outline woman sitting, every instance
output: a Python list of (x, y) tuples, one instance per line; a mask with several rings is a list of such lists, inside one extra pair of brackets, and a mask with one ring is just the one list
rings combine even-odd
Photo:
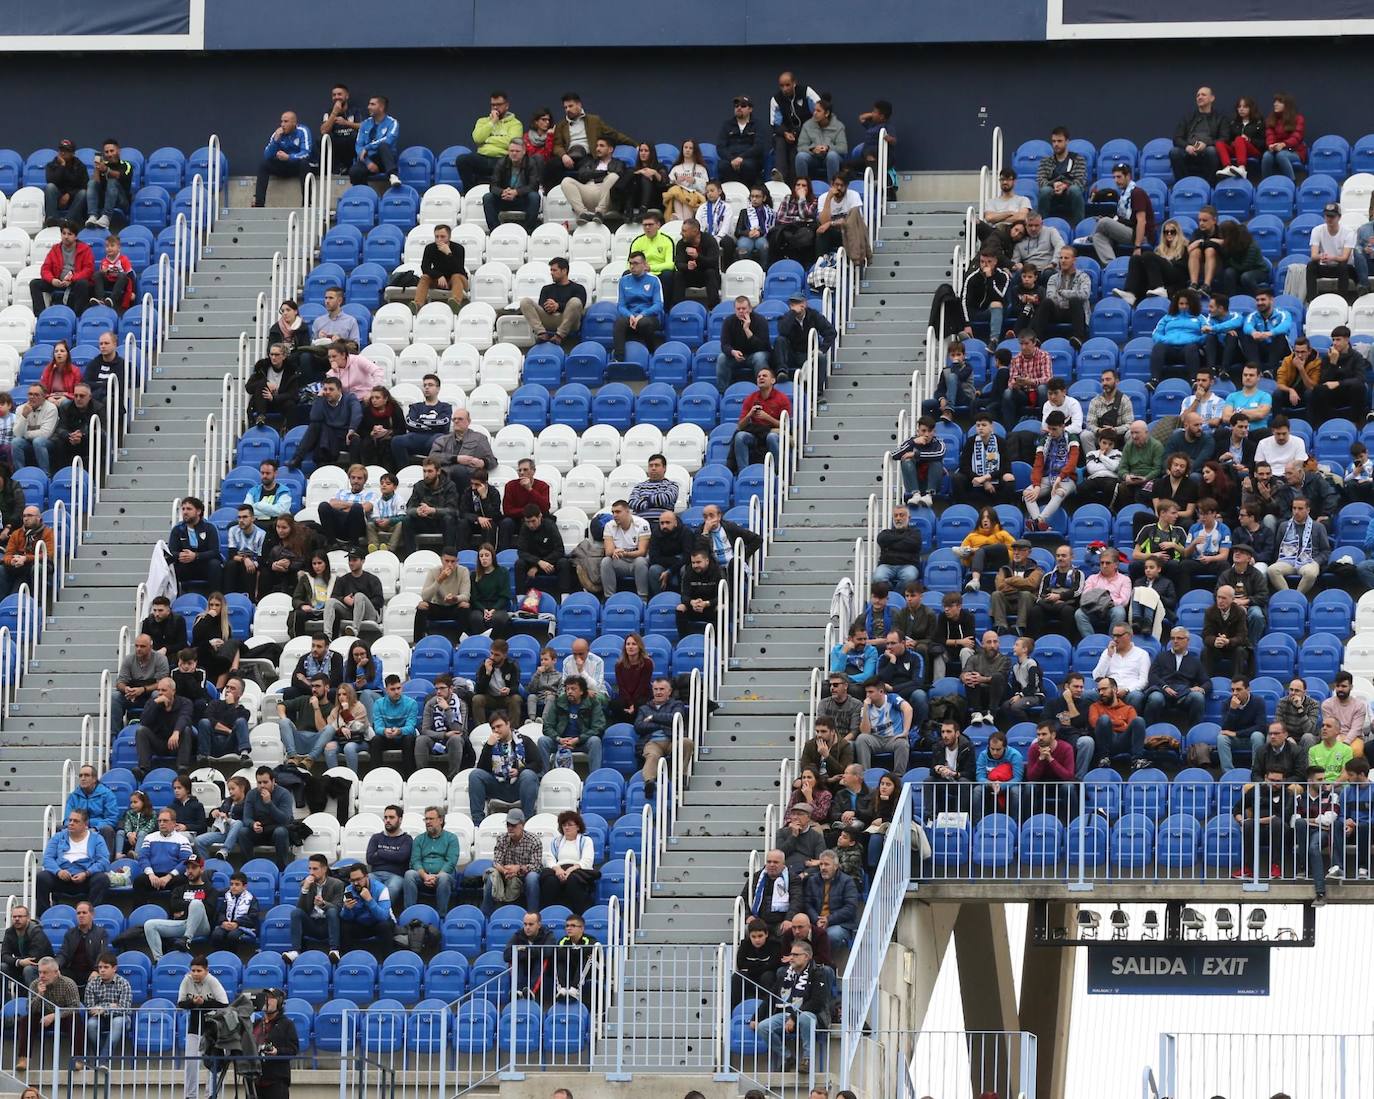
[(662, 195), (664, 212), (668, 220), (687, 220), (694, 217), (697, 210), (705, 200), (705, 193), (710, 174), (702, 158), (696, 142), (689, 139), (681, 144), (678, 161), (668, 172), (668, 188)]
[(593, 842), (587, 834), (583, 818), (575, 810), (565, 810), (556, 818), (560, 834), (550, 842), (544, 856), (544, 867), (539, 876), (541, 905), (545, 907), (555, 904), (565, 905), (574, 913), (581, 915), (592, 902), (599, 873), (594, 870), (595, 851)]
[(1159, 319), (1152, 336), (1151, 374), (1154, 381), (1173, 376), (1192, 378), (1201, 365), (1201, 352), (1205, 339), (1200, 299), (1194, 290), (1182, 290), (1172, 296), (1168, 312)]
[(1170, 219), (1162, 224), (1158, 246), (1152, 251), (1144, 251), (1129, 258), (1124, 287), (1112, 290), (1114, 294), (1133, 306), (1144, 296), (1168, 297), (1186, 287), (1188, 280), (1187, 257), (1187, 242), (1178, 220)]

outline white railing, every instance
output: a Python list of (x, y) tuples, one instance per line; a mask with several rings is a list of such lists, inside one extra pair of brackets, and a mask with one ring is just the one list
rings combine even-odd
[(1158, 1095), (1185, 1099), (1214, 1096), (1267, 1096), (1279, 1094), (1321, 1096), (1325, 1099), (1352, 1099), (1374, 1093), (1374, 1037), (1369, 1034), (1223, 1033), (1160, 1033), (1160, 1069), (1152, 1078), (1158, 1081)]
[(877, 1025), (872, 1010), (875, 1002), (883, 960), (897, 923), (911, 877), (912, 821), (912, 786), (904, 784), (878, 862), (841, 981), (843, 1008), (839, 1076), (842, 1087), (847, 1087), (860, 1040), (866, 1027), (873, 1030)]

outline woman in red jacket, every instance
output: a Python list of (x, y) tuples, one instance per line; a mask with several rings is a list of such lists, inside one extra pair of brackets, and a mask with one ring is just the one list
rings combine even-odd
[(635, 633), (628, 633), (624, 639), (621, 659), (615, 664), (616, 696), (608, 707), (610, 721), (615, 722), (632, 722), (639, 707), (649, 701), (655, 664), (645, 651), (641, 637)]
[(1262, 161), (1262, 176), (1267, 177), (1278, 173), (1294, 180), (1296, 168), (1301, 167), (1306, 158), (1307, 151), (1304, 142), (1305, 119), (1297, 111), (1294, 98), (1286, 92), (1275, 93), (1273, 104), (1273, 110), (1266, 120), (1266, 149)]
[(83, 380), (81, 371), (71, 359), (70, 351), (67, 341), (58, 339), (53, 345), (51, 362), (43, 369), (39, 382), (49, 394), (49, 399), (59, 403), (71, 398), (75, 385)]

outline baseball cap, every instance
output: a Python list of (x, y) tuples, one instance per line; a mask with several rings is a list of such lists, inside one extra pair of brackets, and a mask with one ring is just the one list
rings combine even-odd
[(740, 95), (735, 97), (734, 96), (733, 105), (738, 106), (746, 106), (751, 107), (753, 106), (751, 98), (745, 95)]
[(364, 551), (360, 548), (355, 546), (348, 550), (347, 555), (348, 559), (365, 559), (366, 555)]
[(204, 865), (204, 861), (198, 854), (193, 854), (187, 857), (186, 862), (187, 866), (194, 864), (199, 865)]
[(807, 296), (803, 293), (799, 292), (794, 292), (788, 296), (789, 303), (794, 302), (799, 302), (806, 303), (808, 300)]
[(1339, 216), (1341, 213), (1341, 207), (1339, 203), (1335, 202), (1330, 202), (1325, 205), (1323, 209), (1324, 216), (1329, 216), (1334, 215)]
[(525, 815), (522, 809), (518, 808), (512, 808), (506, 812), (506, 824), (524, 823), (526, 819)]
[(67, 152), (74, 151), (75, 147), (74, 142), (70, 139), (62, 139), (58, 144), (58, 150)]

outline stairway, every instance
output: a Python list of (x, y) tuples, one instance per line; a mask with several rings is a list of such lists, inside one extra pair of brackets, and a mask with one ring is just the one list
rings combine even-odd
[(204, 453), (206, 416), (219, 413), (222, 377), (237, 366), (239, 333), (253, 330), (257, 294), (269, 284), (272, 254), (285, 248), (288, 208), (226, 210), (207, 240), (203, 258), (174, 317), (139, 410), (88, 525), (84, 543), (48, 619), (0, 737), (0, 896), (21, 892), (24, 852), (42, 846), (41, 823), (45, 806), (60, 803), (63, 760), (78, 757), (82, 716), (97, 714), (101, 671), (116, 668), (119, 628), (133, 623), (135, 588), (146, 578), (151, 548), (172, 527), (173, 502), (186, 493), (189, 456)]
[(732, 906), (745, 881), (750, 851), (761, 848), (761, 824), (766, 805), (777, 799), (780, 761), (792, 757), (796, 714), (806, 710), (811, 669), (824, 666), (823, 633), (837, 580), (852, 573), (854, 540), (865, 533), (867, 496), (880, 490), (880, 455), (896, 443), (896, 414), (909, 405), (910, 375), (924, 359), (926, 326), (934, 288), (949, 279), (949, 257), (964, 228), (964, 207), (955, 203), (889, 203), (881, 241), (864, 282), (778, 529), (772, 549), (719, 692), (719, 707), (711, 717), (698, 762), (679, 813), (677, 835), (668, 841), (636, 941), (665, 948), (661, 966), (650, 949), (627, 970), (627, 987), (635, 992), (638, 972), (656, 967), (660, 976), (672, 973), (671, 991), (634, 1000), (635, 1015), (621, 1038), (647, 1039), (668, 1029), (664, 1015), (696, 1016), (707, 1038), (714, 1018), (705, 974), (673, 973), (665, 960), (678, 948), (728, 942), (733, 957)]

